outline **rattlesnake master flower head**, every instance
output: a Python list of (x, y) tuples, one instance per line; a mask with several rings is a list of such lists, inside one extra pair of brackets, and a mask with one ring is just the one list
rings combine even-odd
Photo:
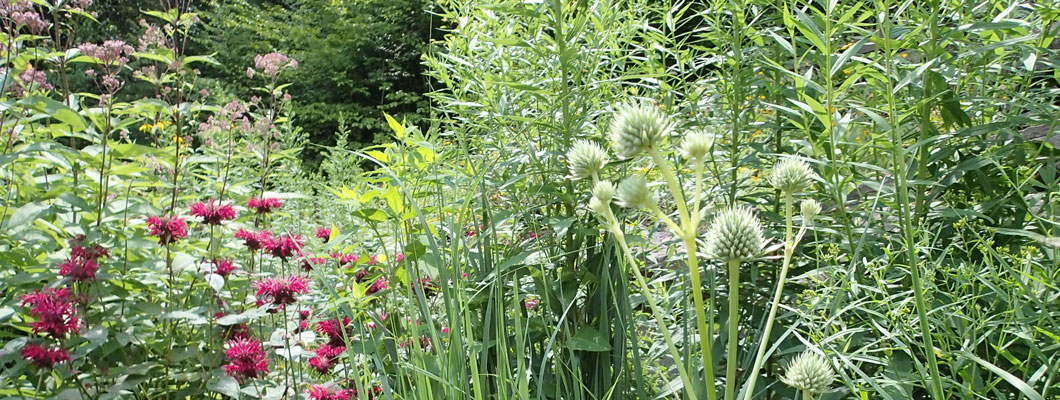
[(594, 142), (586, 140), (577, 140), (567, 154), (567, 160), (571, 175), (576, 179), (581, 179), (588, 178), (601, 171), (608, 161), (608, 156), (606, 150), (602, 147)]
[(613, 198), (616, 191), (616, 187), (611, 182), (607, 181), (601, 181), (596, 183), (592, 191), (592, 197), (599, 199), (601, 203), (607, 204), (611, 202)]
[(710, 257), (723, 261), (742, 261), (756, 258), (761, 253), (764, 242), (763, 234), (757, 217), (747, 208), (739, 207), (731, 207), (717, 214), (714, 219), (707, 234), (707, 252)]
[(811, 199), (807, 199), (802, 201), (800, 205), (801, 211), (802, 216), (804, 220), (808, 221), (812, 220), (815, 216), (819, 214), (821, 210), (821, 205), (815, 200)]
[(618, 107), (617, 111), (610, 128), (610, 136), (616, 153), (623, 158), (631, 158), (659, 143), (665, 137), (669, 135), (672, 125), (667, 116), (657, 109), (648, 104), (626, 104)]
[(834, 372), (826, 359), (822, 356), (816, 353), (810, 351), (806, 351), (797, 356), (790, 362), (786, 368), (785, 374), (780, 378), (784, 383), (801, 391), (808, 392), (812, 394), (819, 394), (828, 391), (834, 379)]
[(705, 132), (697, 130), (687, 135), (684, 140), (681, 146), (682, 155), (687, 159), (701, 161), (705, 160), (712, 148), (713, 144), (713, 138)]
[(793, 193), (803, 191), (811, 186), (814, 174), (811, 168), (805, 161), (792, 157), (788, 157), (774, 165), (773, 169), (768, 178), (771, 185), (778, 190), (789, 193)]
[(619, 203), (623, 206), (633, 208), (650, 208), (655, 202), (644, 177), (639, 175), (634, 175), (623, 180), (618, 186), (616, 195)]

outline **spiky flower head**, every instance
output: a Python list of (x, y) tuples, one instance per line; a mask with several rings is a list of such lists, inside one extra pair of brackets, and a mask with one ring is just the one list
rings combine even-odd
[(644, 103), (640, 104), (626, 104), (619, 106), (611, 124), (610, 135), (616, 153), (623, 158), (631, 158), (657, 144), (665, 137), (669, 135), (672, 125), (668, 117), (656, 108)]
[(707, 234), (707, 254), (711, 257), (723, 261), (742, 261), (756, 258), (761, 253), (764, 242), (763, 234), (758, 219), (749, 209), (741, 207), (731, 207), (717, 214), (714, 219)]
[(828, 361), (822, 356), (816, 353), (810, 351), (806, 351), (797, 356), (790, 362), (786, 368), (785, 374), (780, 378), (784, 383), (801, 391), (816, 394), (827, 392), (834, 379), (834, 373)]
[(792, 157), (788, 157), (775, 164), (770, 174), (768, 179), (771, 185), (776, 189), (784, 192), (791, 193), (802, 191), (810, 187), (814, 174), (809, 165), (804, 161), (800, 159)]
[(811, 199), (807, 199), (802, 201), (800, 205), (801, 211), (802, 216), (804, 220), (808, 221), (812, 220), (815, 216), (819, 214), (821, 210), (821, 205), (815, 200)]
[(650, 208), (655, 202), (644, 177), (640, 175), (634, 175), (623, 180), (619, 185), (617, 189), (617, 198), (619, 203), (623, 206), (633, 208)]
[(713, 138), (705, 132), (697, 130), (687, 135), (684, 140), (681, 146), (681, 150), (684, 157), (691, 160), (699, 161), (703, 161), (710, 152), (713, 145)]
[(593, 189), (592, 193), (593, 197), (599, 199), (600, 202), (607, 204), (611, 202), (613, 198), (616, 191), (616, 187), (611, 182), (607, 181), (601, 181), (596, 183)]
[(567, 154), (567, 160), (571, 175), (576, 179), (581, 179), (588, 178), (601, 171), (608, 161), (608, 155), (605, 149), (596, 143), (588, 140), (577, 140)]

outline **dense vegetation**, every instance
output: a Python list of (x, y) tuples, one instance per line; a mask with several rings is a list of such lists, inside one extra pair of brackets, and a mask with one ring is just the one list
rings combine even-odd
[(135, 3), (49, 0), (0, 1), (0, 106), (0, 398), (535, 399), (1060, 399), (1060, 212), (1057, 44), (1058, 2), (853, 1), (455, 0), (240, 1)]

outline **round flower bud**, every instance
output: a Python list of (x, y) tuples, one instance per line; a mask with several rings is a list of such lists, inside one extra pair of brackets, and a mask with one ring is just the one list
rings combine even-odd
[(824, 393), (828, 390), (834, 379), (834, 372), (826, 359), (822, 356), (816, 353), (806, 351), (795, 357), (788, 365), (784, 375), (780, 379), (786, 384), (801, 391), (816, 394)]
[(623, 180), (619, 185), (617, 189), (617, 198), (620, 204), (626, 207), (635, 208), (647, 208), (654, 204), (654, 200), (644, 177), (639, 175), (634, 175)]
[(809, 165), (804, 161), (793, 157), (789, 157), (775, 164), (772, 171), (769, 176), (768, 180), (773, 187), (778, 190), (789, 193), (799, 192), (810, 187), (814, 174)]
[(631, 158), (659, 143), (664, 137), (669, 135), (672, 126), (668, 118), (656, 108), (646, 104), (627, 104), (618, 107), (617, 112), (611, 124), (610, 135), (616, 153), (623, 158)]
[(592, 191), (593, 197), (599, 199), (599, 201), (605, 204), (609, 204), (612, 200), (616, 191), (615, 186), (611, 182), (607, 181), (601, 181), (596, 183)]
[(601, 217), (606, 217), (607, 215), (608, 203), (603, 203), (599, 198), (595, 197), (590, 198), (589, 205), (589, 209)]
[(761, 252), (764, 241), (763, 234), (758, 220), (749, 209), (741, 207), (733, 207), (720, 212), (714, 219), (707, 234), (707, 253), (713, 258), (723, 261), (742, 261), (756, 258)]
[(802, 201), (800, 205), (801, 209), (802, 216), (804, 220), (808, 221), (812, 220), (815, 216), (819, 214), (821, 210), (821, 205), (815, 200), (811, 199), (807, 199)]
[(713, 138), (705, 132), (699, 131), (694, 131), (686, 136), (682, 144), (681, 149), (683, 156), (688, 159), (703, 161), (710, 152), (713, 144)]
[(602, 170), (608, 161), (608, 156), (606, 150), (602, 147), (594, 142), (586, 140), (577, 140), (567, 154), (567, 159), (571, 175), (576, 179), (582, 179), (590, 177), (594, 174)]

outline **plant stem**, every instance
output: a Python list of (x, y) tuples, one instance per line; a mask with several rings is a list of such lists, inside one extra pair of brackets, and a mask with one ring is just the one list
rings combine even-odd
[(736, 368), (737, 362), (736, 358), (738, 339), (738, 329), (739, 315), (738, 311), (739, 303), (739, 271), (740, 261), (737, 259), (728, 260), (729, 288), (729, 313), (727, 346), (725, 399), (730, 400), (734, 399), (736, 375)]

